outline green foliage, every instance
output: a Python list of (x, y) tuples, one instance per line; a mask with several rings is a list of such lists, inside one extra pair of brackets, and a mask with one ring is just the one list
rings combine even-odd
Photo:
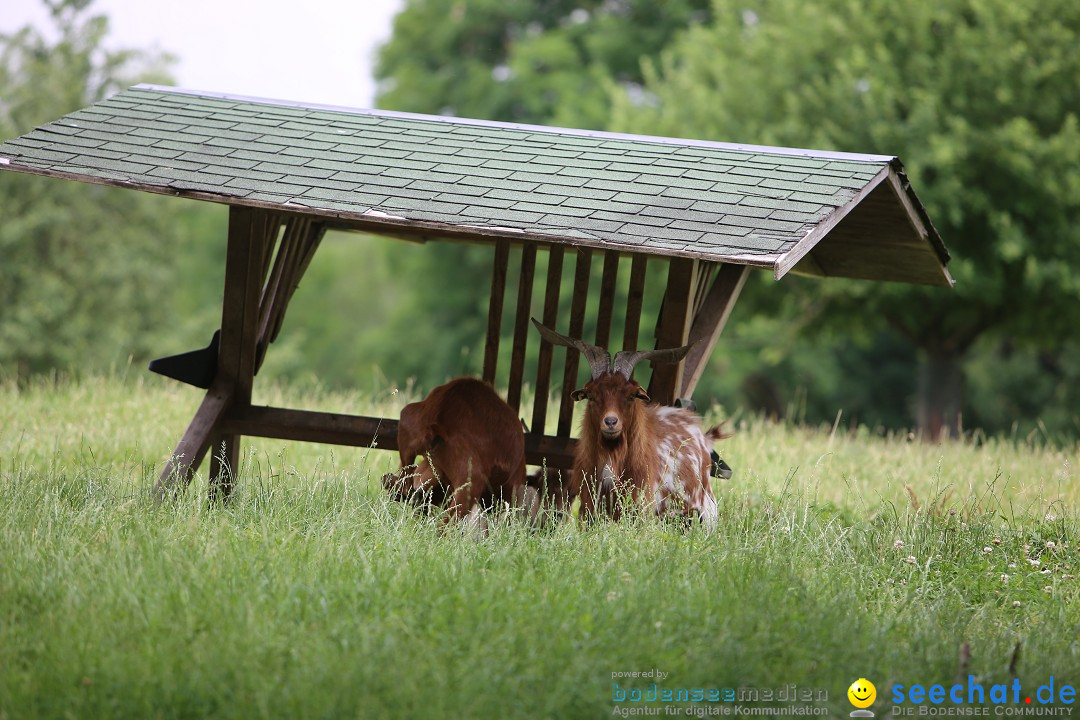
[[(0, 366), (5, 374), (24, 378), (33, 373), (90, 366), (100, 368), (148, 353), (149, 331), (163, 323), (161, 299), (172, 249), (170, 224), (172, 205), (160, 198), (150, 198), (127, 191), (0, 172), (0, 201), (4, 207), (0, 234)], [(59, 39), (51, 43), (44, 34), (27, 27), (10, 36), (0, 36), (0, 136), (8, 138), (93, 102), (139, 80), (161, 81), (169, 58), (130, 51), (107, 51), (101, 48), (108, 29), (105, 17), (87, 15), (85, 0), (56, 0), (48, 3)]]
[(1006, 0), (952, 0), (940, 3), (828, 2), (721, 2), (714, 3), (714, 22), (691, 30), (648, 68), (646, 85), (656, 101), (647, 105), (624, 93), (614, 123), (619, 129), (746, 142), (899, 155), (954, 257), (949, 269), (958, 282), (954, 291), (831, 281), (813, 287), (830, 302), (818, 322), (865, 335), (884, 321), (927, 357), (961, 357), (983, 335), (1051, 349), (1080, 322), (1080, 169), (1080, 6), (1070, 2), (1016, 3)]
[(708, 0), (676, 0), (659, 4), (646, 0), (439, 0), (411, 0), (395, 19), (393, 37), (380, 51), (376, 75), (382, 84), (378, 100), (380, 107), (405, 111), (461, 115), (467, 117), (603, 129), (609, 120), (612, 83), (635, 86), (642, 81), (640, 58), (658, 53), (678, 30), (709, 18)]
[[(0, 385), (0, 558), (0, 708), (10, 717), (294, 718), (299, 717), (598, 717), (611, 714), (612, 673), (660, 668), (671, 686), (827, 688), (831, 715), (850, 712), (844, 691), (855, 676), (879, 680), (878, 716), (889, 710), (885, 682), (949, 683), (957, 672), (960, 645), (972, 646), (970, 670), (982, 683), (1009, 682), (1014, 643), (1022, 642), (1017, 673), (1025, 687), (1035, 687), (1075, 666), (1080, 603), (1074, 445), (1066, 453), (1033, 443), (923, 444), (853, 432), (800, 429), (750, 420), (719, 447), (737, 470), (734, 480), (720, 485), (721, 522), (715, 533), (689, 532), (647, 520), (530, 532), (513, 521), (499, 520), (486, 540), (439, 528), (382, 496), (377, 478), (396, 458), (386, 452), (261, 440), (246, 443), (237, 494), (228, 507), (206, 507), (204, 479), (179, 502), (154, 507), (146, 491), (201, 395), (161, 379), (130, 381), (97, 378), (73, 383)], [(291, 406), (346, 406), (361, 414), (390, 416), (408, 399), (263, 386), (260, 400)]]

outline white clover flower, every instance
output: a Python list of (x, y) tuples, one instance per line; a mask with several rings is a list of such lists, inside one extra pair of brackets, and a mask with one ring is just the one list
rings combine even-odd
[(989, 546), (985, 546), (982, 550), (983, 554), (988, 554), (992, 553), (992, 548)]
[(1003, 573), (1000, 577), (1001, 582), (1008, 582), (1010, 576), (1007, 574)]
[(1032, 567), (1037, 567), (1041, 565), (1041, 560), (1037, 559), (1033, 559), (1029, 558), (1028, 561)]
[(902, 549), (905, 545), (904, 541), (899, 539), (897, 539), (894, 543), (894, 548), (897, 549)]
[(915, 564), (917, 561), (915, 557), (910, 555), (905, 558), (905, 562), (909, 564)]
[(1012, 604), (1013, 607), (1020, 607), (1021, 604), (1019, 600), (1015, 600)]
[(1048, 541), (1046, 544), (1046, 548), (1050, 550), (1054, 550), (1056, 546), (1055, 542), (1053, 541)]

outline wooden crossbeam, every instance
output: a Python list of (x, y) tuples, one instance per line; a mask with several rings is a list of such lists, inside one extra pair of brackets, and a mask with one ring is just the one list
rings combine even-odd
[[(552, 368), (553, 345), (542, 341), (539, 346), (533, 415), (531, 429), (535, 433), (543, 433), (545, 426)], [(562, 245), (551, 246), (548, 258), (548, 269), (542, 323), (548, 327), (555, 327), (558, 317), (558, 307), (561, 288), (564, 250)]]
[(519, 411), (524, 373), (524, 368), (528, 336), (532, 328), (529, 320), (531, 316), (531, 304), (537, 249), (535, 243), (526, 243), (522, 249), (517, 301), (510, 369), (508, 384), (507, 402), (515, 411)]
[(497, 367), (500, 341), (502, 315), (509, 255), (509, 242), (505, 240), (498, 240), (495, 245), (490, 293), (488, 323), (486, 333), (484, 361), (482, 375), (483, 379), (494, 386)]
[[(221, 421), (221, 431), (239, 435), (308, 442), (314, 442), (356, 447), (368, 447), (390, 451), (397, 450), (397, 436), (398, 420), (394, 419), (249, 405), (245, 407), (232, 409)], [(568, 467), (572, 462), (576, 440), (532, 432), (525, 435), (526, 459), (530, 465), (546, 465), (550, 467)]]
[[(575, 276), (568, 333), (570, 337), (581, 338), (583, 334), (585, 310), (588, 294), (591, 265), (591, 249), (579, 248), (576, 254)], [(569, 437), (574, 404), (571, 394), (577, 382), (579, 354), (577, 351), (567, 348), (563, 380), (562, 395), (556, 436)]]

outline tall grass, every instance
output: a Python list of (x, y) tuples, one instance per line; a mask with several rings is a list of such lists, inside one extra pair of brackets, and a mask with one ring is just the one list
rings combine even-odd
[[(484, 540), (416, 515), (379, 494), (377, 479), (394, 460), (390, 453), (260, 440), (246, 443), (237, 495), (226, 507), (208, 507), (203, 480), (175, 502), (155, 507), (146, 492), (199, 400), (197, 392), (165, 383), (111, 378), (0, 390), (0, 718), (47, 717), (595, 717), (612, 715), (612, 683), (646, 685), (611, 673), (659, 668), (678, 687), (800, 687), (827, 690), (831, 711), (847, 713), (846, 687), (859, 676), (877, 683), (879, 716), (888, 706), (887, 686), (944, 683), (969, 672), (985, 683), (1008, 681), (1014, 670), (1025, 685), (1080, 681), (1077, 492), (1072, 476), (1078, 452), (1005, 441), (932, 445), (892, 436), (786, 427), (749, 419), (720, 447), (737, 474), (719, 487), (721, 523), (712, 535), (645, 519), (582, 529), (570, 523), (537, 533), (501, 517)], [(405, 398), (324, 393), (316, 388), (270, 388), (258, 401), (393, 416)]]

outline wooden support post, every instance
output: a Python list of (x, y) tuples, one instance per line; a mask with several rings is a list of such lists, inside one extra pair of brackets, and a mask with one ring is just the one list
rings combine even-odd
[(631, 351), (639, 349), (637, 346), (640, 328), (640, 318), (642, 310), (647, 264), (647, 255), (634, 255), (632, 259), (630, 280), (624, 329), (623, 349)]
[(595, 336), (595, 345), (607, 349), (609, 345), (619, 261), (619, 254), (615, 251), (606, 251), (604, 257)]
[[(540, 342), (539, 349), (533, 415), (531, 429), (532, 433), (542, 435), (545, 427), (551, 376), (553, 347), (550, 343)], [(556, 327), (558, 315), (558, 308), (561, 286), (564, 251), (563, 245), (551, 246), (548, 258), (548, 267), (542, 323), (548, 327)]]
[[(585, 309), (587, 300), (591, 266), (591, 250), (579, 247), (577, 254), (574, 285), (571, 306), (570, 323), (568, 333), (570, 337), (581, 339), (583, 333)], [(573, 411), (573, 400), (571, 396), (577, 382), (579, 351), (567, 349), (557, 433), (559, 437), (569, 437)]]
[(229, 474), (235, 472), (239, 454), (239, 437), (232, 435), (218, 435), (220, 422), (233, 407), (250, 405), (255, 363), (255, 340), (259, 317), (259, 295), (266, 269), (269, 244), (276, 235), (277, 222), (267, 211), (234, 206), (230, 208), (221, 335), (216, 376), (211, 387), (172, 455), (154, 489), (155, 496), (162, 500), (179, 487), (185, 487), (211, 447), (225, 443), (223, 456), (215, 447), (211, 464), (211, 496), (227, 496), (232, 487)]
[(532, 328), (530, 323), (532, 294), (537, 248), (534, 243), (526, 243), (522, 249), (521, 262), (510, 371), (508, 382), (507, 402), (515, 411), (519, 411), (524, 373), (524, 365), (528, 335)]
[(497, 240), (495, 247), (491, 285), (487, 331), (485, 343), (485, 352), (482, 378), (487, 382), (494, 385), (497, 366), (506, 278), (509, 254), (509, 242), (505, 240)]
[[(232, 389), (229, 411), (250, 405), (256, 362), (256, 342), (259, 325), (260, 295), (263, 288), (264, 271), (268, 265), (267, 258), (279, 227), (277, 219), (272, 220), (266, 211), (234, 206), (230, 208), (225, 288), (217, 381)], [(211, 501), (225, 499), (231, 494), (240, 458), (240, 436), (224, 434), (214, 437), (211, 455), (209, 489)]]
[[(656, 333), (656, 348), (673, 348), (687, 344), (693, 315), (693, 307), (698, 276), (698, 261), (684, 258), (672, 258), (669, 263), (668, 279)], [(665, 405), (673, 404), (678, 390), (681, 386), (681, 380), (683, 363), (657, 363), (653, 365), (653, 372), (648, 391), (653, 401)]]
[(728, 264), (721, 266), (694, 319), (689, 338), (694, 345), (683, 362), (683, 373), (678, 397), (690, 398), (703, 373), (715, 344), (727, 321), (749, 274), (749, 266)]
[(215, 385), (210, 388), (180, 441), (173, 452), (153, 490), (153, 494), (156, 500), (163, 501), (176, 491), (184, 489), (190, 482), (192, 476), (203, 460), (211, 445), (212, 438), (232, 399), (231, 388), (221, 385)]

